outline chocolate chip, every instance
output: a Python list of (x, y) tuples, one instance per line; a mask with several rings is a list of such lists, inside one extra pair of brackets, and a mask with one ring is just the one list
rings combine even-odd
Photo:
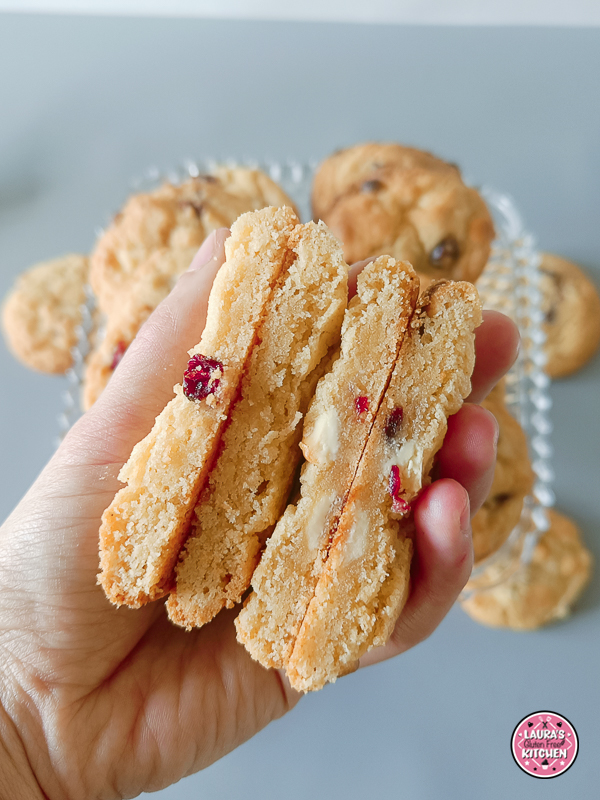
[(443, 239), (434, 247), (429, 256), (429, 260), (432, 266), (438, 269), (445, 270), (450, 270), (458, 259), (460, 255), (459, 245), (456, 239), (452, 234)]
[(544, 317), (544, 323), (550, 325), (555, 323), (557, 317), (558, 311), (557, 305), (553, 304), (545, 314)]
[(497, 505), (501, 505), (511, 499), (512, 495), (509, 493), (497, 493), (494, 498)]
[(376, 179), (371, 179), (363, 182), (361, 186), (361, 192), (374, 192), (378, 191), (383, 188), (382, 182)]
[(200, 218), (203, 208), (203, 204), (200, 202), (196, 202), (189, 200), (185, 200), (180, 202), (180, 207), (184, 208), (189, 206), (193, 210), (198, 218)]
[(217, 183), (218, 179), (214, 176), (209, 174), (204, 174), (199, 176), (199, 179), (209, 183)]

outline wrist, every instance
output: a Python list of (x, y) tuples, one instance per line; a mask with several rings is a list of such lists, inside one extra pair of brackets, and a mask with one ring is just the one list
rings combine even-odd
[(30, 764), (25, 747), (13, 722), (2, 706), (0, 704), (0, 800), (49, 800), (41, 788)]

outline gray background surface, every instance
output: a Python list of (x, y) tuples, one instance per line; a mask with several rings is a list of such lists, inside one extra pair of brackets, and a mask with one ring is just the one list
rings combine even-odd
[[(513, 28), (445, 28), (53, 17), (0, 15), (0, 296), (6, 292), (17, 274), (32, 263), (69, 251), (90, 250), (95, 231), (124, 200), (130, 180), (152, 164), (167, 168), (187, 157), (230, 156), (320, 158), (340, 146), (367, 139), (397, 140), (426, 148), (460, 164), (469, 178), (512, 193), (542, 247), (583, 263), (600, 285), (600, 108), (597, 83), (600, 72), (600, 30)], [(483, 629), (455, 608), (431, 639), (396, 661), (350, 676), (302, 702), (295, 711), (210, 768), (152, 797), (171, 799), (226, 797), (230, 800), (387, 797), (414, 798), (592, 797), (598, 792), (597, 757), (599, 745), (600, 579), (595, 579), (570, 621), (527, 635)], [(578, 375), (552, 386), (557, 504), (580, 524), (590, 548), (599, 556), (600, 483), (598, 466), (600, 362), (598, 357)], [(16, 363), (0, 343), (0, 439), (1, 467), (0, 520), (10, 512), (52, 452), (64, 381), (32, 373)], [(552, 781), (537, 781), (519, 772), (508, 748), (512, 729), (523, 716), (541, 708), (565, 714), (580, 732), (580, 756), (570, 772)]]

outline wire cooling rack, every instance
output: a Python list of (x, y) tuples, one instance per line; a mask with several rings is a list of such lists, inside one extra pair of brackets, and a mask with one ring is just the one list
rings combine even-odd
[[(494, 218), (496, 236), (489, 261), (477, 284), (485, 308), (501, 311), (512, 318), (520, 330), (522, 342), (519, 357), (506, 378), (506, 405), (525, 431), (536, 478), (532, 493), (526, 497), (520, 521), (502, 547), (475, 567), (463, 596), (497, 585), (529, 561), (538, 536), (548, 528), (546, 509), (554, 504), (552, 459), (549, 385), (550, 381), (542, 369), (545, 362), (542, 302), (539, 281), (539, 257), (533, 236), (526, 230), (514, 201), (507, 195), (485, 187), (480, 189)], [(303, 220), (311, 218), (310, 193), (317, 162), (255, 160), (251, 159), (189, 160), (174, 169), (162, 170), (153, 166), (129, 186), (131, 192), (150, 192), (166, 181), (177, 184), (191, 177), (211, 173), (218, 165), (260, 168), (279, 184), (295, 203)], [(88, 287), (77, 344), (73, 351), (73, 365), (67, 374), (67, 388), (64, 394), (64, 409), (59, 418), (60, 440), (80, 416), (80, 397), (86, 358), (90, 350), (92, 337), (101, 338), (101, 331), (95, 331), (95, 297)]]

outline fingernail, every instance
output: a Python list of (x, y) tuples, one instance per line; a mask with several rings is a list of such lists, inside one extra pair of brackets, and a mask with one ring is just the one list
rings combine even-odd
[(461, 512), (460, 519), (460, 529), (463, 536), (467, 537), (471, 537), (470, 512), (470, 503), (468, 494), (465, 491), (465, 504)]
[(216, 248), (216, 231), (213, 231), (205, 240), (194, 257), (187, 271), (189, 272), (197, 270), (204, 266), (215, 256)]
[(499, 424), (497, 420), (494, 415), (495, 428), (493, 444), (494, 448), (494, 453), (495, 455), (497, 451), (497, 447), (500, 433), (500, 428)]

